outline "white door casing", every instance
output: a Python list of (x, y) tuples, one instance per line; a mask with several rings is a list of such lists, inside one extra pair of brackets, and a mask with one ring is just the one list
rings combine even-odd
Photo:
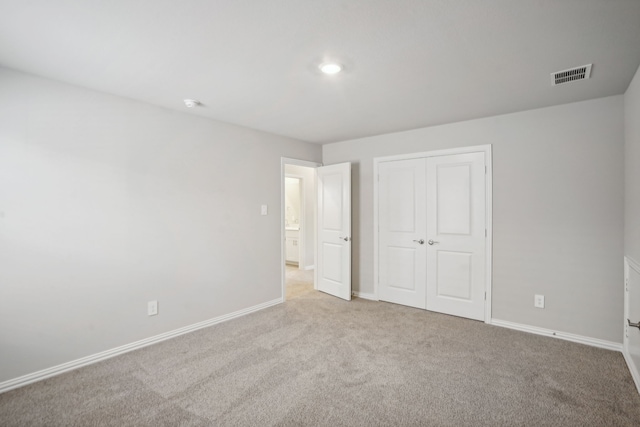
[(485, 165), (484, 152), (428, 157), (427, 160), (427, 292), (426, 305), (428, 310), (485, 321), (485, 241), (486, 237), (485, 206)]
[(403, 160), (380, 163), (378, 170), (379, 176), (378, 188), (379, 260), (379, 300), (425, 309), (426, 305), (426, 221), (426, 178), (425, 171), (426, 159), (417, 159)]
[(342, 163), (317, 168), (318, 201), (317, 206), (317, 250), (316, 283), (319, 290), (346, 300), (350, 300), (352, 295), (351, 282), (351, 163)]
[(629, 325), (629, 323), (636, 324), (640, 322), (640, 264), (630, 259), (625, 257), (624, 262), (625, 283), (624, 320), (623, 354), (638, 390), (640, 393), (640, 329)]

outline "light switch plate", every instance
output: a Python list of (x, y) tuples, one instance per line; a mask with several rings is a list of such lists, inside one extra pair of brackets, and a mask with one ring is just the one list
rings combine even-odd
[(261, 208), (261, 215), (263, 215), (263, 216), (268, 214), (268, 206), (266, 205), (262, 205)]
[(156, 300), (152, 301), (149, 301), (148, 304), (148, 316), (158, 315), (158, 301)]

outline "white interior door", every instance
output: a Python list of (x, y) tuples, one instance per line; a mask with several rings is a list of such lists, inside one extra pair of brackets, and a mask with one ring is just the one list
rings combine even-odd
[(640, 392), (640, 328), (636, 325), (640, 325), (640, 265), (628, 259), (625, 260), (625, 329), (623, 351), (626, 360), (639, 392)]
[(431, 157), (427, 158), (427, 287), (426, 307), (430, 310), (478, 320), (485, 320), (485, 265), (486, 250), (485, 163), (484, 152), (473, 153)]
[(379, 164), (378, 207), (379, 241), (378, 239), (379, 280), (378, 295), (380, 300), (426, 309), (426, 158), (384, 162)]
[(318, 243), (316, 272), (317, 276), (316, 282), (318, 290), (350, 301), (352, 292), (351, 285), (351, 163), (342, 163), (317, 168), (318, 198), (317, 211)]

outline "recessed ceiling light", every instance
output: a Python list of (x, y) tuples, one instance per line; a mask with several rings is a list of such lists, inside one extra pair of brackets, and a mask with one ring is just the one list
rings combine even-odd
[(196, 100), (190, 99), (184, 99), (184, 101), (185, 105), (189, 108), (192, 108), (197, 106), (200, 105), (200, 102)]
[(330, 62), (332, 63), (324, 63), (319, 66), (319, 68), (323, 73), (331, 75), (336, 74), (342, 71), (343, 68), (341, 64)]

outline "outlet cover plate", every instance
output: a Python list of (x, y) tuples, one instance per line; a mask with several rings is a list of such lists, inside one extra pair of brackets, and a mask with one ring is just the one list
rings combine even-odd
[(158, 315), (158, 301), (156, 300), (152, 301), (149, 301), (148, 304), (148, 316)]
[(545, 306), (545, 299), (544, 295), (535, 295), (534, 298), (534, 307), (539, 308), (544, 308)]

